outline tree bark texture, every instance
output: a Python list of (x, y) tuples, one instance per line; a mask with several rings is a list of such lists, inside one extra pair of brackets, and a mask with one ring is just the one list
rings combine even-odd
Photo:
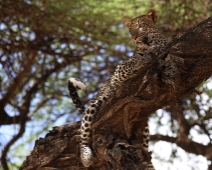
[[(142, 133), (150, 114), (161, 108), (174, 105), (179, 102), (182, 97), (196, 92), (195, 88), (212, 75), (212, 17), (211, 17), (190, 29), (172, 41), (163, 49), (159, 49), (155, 56), (149, 55), (143, 57), (143, 61), (140, 65), (139, 71), (134, 74), (115, 92), (113, 96), (102, 108), (99, 112), (92, 127), (92, 148), (95, 156), (93, 165), (87, 169), (98, 170), (102, 170), (121, 169), (126, 170), (131, 169), (140, 170), (145, 169), (142, 162), (151, 160), (151, 154), (143, 151), (141, 146), (142, 140)], [(60, 169), (64, 170), (69, 169), (74, 170), (85, 169), (80, 161), (79, 145), (80, 143), (80, 121), (71, 125), (66, 125), (54, 128), (44, 138), (37, 140), (34, 149), (26, 159), (21, 168), (23, 170), (46, 169), (55, 170)]]

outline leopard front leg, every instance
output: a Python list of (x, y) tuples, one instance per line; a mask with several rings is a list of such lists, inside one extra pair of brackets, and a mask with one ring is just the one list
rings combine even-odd
[(81, 146), (80, 150), (81, 156), (81, 160), (84, 166), (87, 167), (91, 166), (93, 162), (93, 155), (91, 147), (91, 137), (92, 127), (91, 127), (94, 121), (95, 116), (96, 116), (98, 111), (102, 105), (107, 99), (107, 95), (103, 96), (105, 97), (98, 96), (97, 99), (92, 99), (88, 104), (87, 108), (85, 109), (83, 117), (81, 123)]
[(93, 154), (90, 145), (91, 130), (92, 132), (91, 126), (93, 122), (95, 116), (97, 112), (97, 108), (93, 106), (96, 104), (91, 104), (93, 105), (89, 105), (85, 110), (84, 115), (81, 122), (81, 152), (80, 150), (81, 156), (81, 160), (83, 164), (85, 167), (89, 167), (93, 162)]
[(81, 160), (83, 164), (85, 167), (89, 167), (93, 162), (93, 154), (89, 144), (90, 143), (91, 129), (91, 124), (93, 121), (94, 115), (96, 111), (97, 110), (89, 107), (85, 109), (84, 117), (82, 118), (81, 127), (81, 146), (80, 150), (81, 156)]

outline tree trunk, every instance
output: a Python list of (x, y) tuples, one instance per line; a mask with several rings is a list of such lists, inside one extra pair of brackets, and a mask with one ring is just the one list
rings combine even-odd
[[(140, 69), (117, 90), (113, 96), (102, 108), (99, 112), (93, 125), (92, 140), (92, 148), (95, 156), (93, 165), (89, 169), (96, 170), (94, 169), (102, 170), (121, 169), (125, 170), (130, 169), (140, 170), (145, 169), (142, 161), (148, 161), (152, 158), (150, 153), (144, 153), (141, 146), (142, 140), (142, 133), (150, 114), (159, 109), (168, 106), (174, 105), (184, 96), (196, 92), (195, 88), (212, 75), (212, 17), (209, 18), (198, 25), (190, 29), (180, 36), (169, 43), (164, 49), (160, 49), (154, 56), (145, 56), (140, 64)], [(21, 168), (22, 170), (43, 169), (58, 169), (62, 170), (69, 169), (86, 169), (81, 163), (79, 149), (80, 139), (79, 135), (80, 121), (71, 125), (66, 125), (54, 128), (47, 134), (45, 138), (37, 140), (31, 155), (27, 157)]]

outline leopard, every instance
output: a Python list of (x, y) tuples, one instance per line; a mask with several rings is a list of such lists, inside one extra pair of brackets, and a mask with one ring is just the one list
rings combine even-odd
[[(79, 112), (83, 114), (81, 122), (81, 141), (80, 150), (81, 160), (82, 164), (86, 167), (90, 167), (93, 163), (93, 155), (91, 145), (91, 139), (92, 125), (98, 112), (101, 108), (112, 96), (119, 87), (135, 73), (139, 69), (139, 65), (142, 61), (142, 57), (147, 55), (151, 55), (157, 52), (158, 48), (164, 47), (167, 43), (167, 41), (163, 35), (159, 31), (156, 25), (157, 19), (157, 15), (155, 9), (149, 9), (145, 15), (141, 15), (135, 18), (124, 18), (124, 24), (128, 27), (132, 40), (131, 40), (136, 46), (133, 55), (127, 60), (118, 65), (117, 66), (114, 73), (103, 85), (100, 89), (95, 97), (89, 101), (86, 108), (84, 106), (79, 98), (79, 96), (77, 93), (77, 89), (85, 90), (85, 86), (82, 82), (72, 77), (68, 81), (68, 86), (69, 92), (74, 104), (78, 108)], [(149, 132), (149, 128), (147, 124), (143, 132), (143, 140), (142, 147), (143, 145), (143, 150), (148, 152)], [(146, 166), (146, 170), (155, 170), (151, 162), (145, 162)]]

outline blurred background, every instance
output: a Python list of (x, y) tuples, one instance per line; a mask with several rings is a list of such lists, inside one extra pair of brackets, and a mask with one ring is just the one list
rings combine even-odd
[[(67, 84), (68, 77), (76, 77), (86, 84), (87, 90), (80, 93), (84, 105), (96, 94), (98, 90), (114, 71), (117, 65), (131, 56), (135, 46), (130, 41), (129, 30), (124, 26), (122, 21), (124, 17), (135, 17), (146, 13), (147, 9), (154, 8), (158, 13), (158, 27), (169, 41), (189, 28), (208, 18), (212, 15), (212, 0), (110, 0), (37, 0), (0, 0), (0, 150), (1, 160), (0, 169), (17, 170), (33, 148), (36, 139), (44, 136), (53, 127), (81, 120), (81, 116), (73, 105), (68, 93)], [(149, 122), (152, 142), (150, 148), (154, 154), (152, 159), (156, 170), (205, 170), (210, 169), (212, 160), (208, 160), (201, 148), (207, 149), (212, 141), (212, 82), (210, 78), (196, 89), (203, 94), (187, 96), (178, 105), (159, 110), (149, 118)], [(197, 144), (197, 148), (188, 147), (185, 143), (176, 142), (179, 133), (191, 142)]]

